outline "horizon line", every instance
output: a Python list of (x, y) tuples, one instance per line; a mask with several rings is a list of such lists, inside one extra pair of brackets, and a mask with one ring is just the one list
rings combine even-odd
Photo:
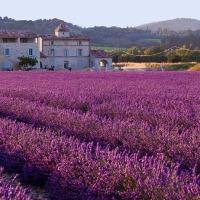
[(121, 28), (136, 28), (141, 26), (145, 26), (145, 25), (157, 23), (162, 22), (175, 20), (182, 19), (187, 19), (200, 21), (200, 19), (188, 17), (180, 17), (157, 20), (149, 22), (146, 22), (139, 25), (129, 26), (121, 26), (113, 25), (109, 26), (105, 25), (97, 25), (87, 26), (79, 25), (74, 22), (65, 21), (66, 20), (64, 19), (60, 19), (56, 17), (48, 18), (42, 18), (28, 19), (24, 19), (14, 18), (7, 16), (0, 16), (1, 19), (5, 19), (6, 18), (17, 21), (31, 21), (48, 20), (46, 21), (54, 20), (58, 20), (63, 21), (66, 23), (67, 23), (83, 28), (90, 28), (99, 27), (114, 28), (112, 27)]

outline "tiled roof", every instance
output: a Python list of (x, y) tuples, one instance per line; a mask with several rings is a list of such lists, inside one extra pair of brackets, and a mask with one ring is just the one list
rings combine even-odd
[(103, 50), (91, 50), (90, 53), (91, 56), (99, 58), (109, 58), (110, 56)]
[(69, 29), (66, 23), (61, 23), (55, 30), (55, 31), (60, 32), (65, 32), (69, 31)]
[(37, 34), (31, 32), (25, 31), (14, 31), (0, 30), (0, 38), (37, 38)]
[(82, 36), (77, 36), (63, 37), (58, 37), (54, 35), (40, 35), (40, 38), (41, 36), (43, 40), (80, 40), (89, 41), (90, 39), (86, 37)]

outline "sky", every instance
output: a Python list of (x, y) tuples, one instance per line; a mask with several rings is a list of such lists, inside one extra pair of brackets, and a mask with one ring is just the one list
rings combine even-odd
[(66, 21), (83, 27), (102, 26), (134, 27), (138, 25), (141, 25), (146, 23), (177, 18), (191, 18), (200, 19), (200, 0), (52, 0), (31, 0), (33, 1), (25, 0), (17, 0), (5, 1), (1, 0), (1, 9), (0, 16), (2, 17), (7, 16), (14, 19), (23, 20), (48, 19), (56, 18), (61, 19)]

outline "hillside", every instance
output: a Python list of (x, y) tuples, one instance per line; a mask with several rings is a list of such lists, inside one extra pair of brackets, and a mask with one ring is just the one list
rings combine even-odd
[(172, 31), (179, 32), (188, 30), (197, 31), (195, 30), (200, 30), (200, 20), (185, 18), (178, 18), (176, 19), (163, 21), (151, 23), (142, 25), (137, 27), (139, 29), (146, 30), (150, 30), (154, 32), (155, 32), (161, 29), (163, 30), (166, 29)]
[[(45, 19), (34, 20), (36, 21), (28, 20), (15, 20), (10, 18), (4, 17), (5, 18), (0, 17), (0, 29), (15, 30), (27, 30), (40, 34), (44, 34), (48, 33), (48, 34), (52, 33), (56, 26), (65, 21), (58, 19), (51, 19), (47, 20)], [(74, 25), (70, 23), (67, 23), (70, 29), (73, 34), (79, 34), (81, 28), (78, 26)]]
[[(200, 28), (200, 21), (191, 19), (177, 19), (173, 20), (154, 23), (148, 24), (134, 28), (132, 27), (123, 28), (117, 27), (103, 27), (105, 26), (85, 28), (67, 22), (69, 28), (72, 35), (83, 35), (89, 37), (91, 41), (92, 46), (99, 47), (111, 47), (124, 48), (136, 46), (139, 47), (147, 47), (163, 45), (167, 47), (175, 46), (188, 45), (195, 47), (200, 47)], [(55, 19), (39, 19), (34, 21), (30, 20), (16, 20), (6, 17), (0, 17), (0, 29), (17, 30), (28, 30), (40, 34), (53, 33), (54, 29), (64, 20), (53, 18)], [(185, 31), (189, 29), (193, 31)], [(179, 32), (177, 33), (173, 31)]]
[[(104, 27), (99, 27), (83, 28), (79, 26), (74, 25), (70, 23), (67, 23), (69, 27), (70, 31), (73, 35), (84, 35), (89, 37), (93, 46), (123, 47), (138, 46), (147, 46), (158, 45), (160, 42), (159, 38), (154, 34), (153, 35), (150, 31), (138, 30), (134, 28)], [(0, 16), (0, 29), (17, 30), (28, 30), (39, 34), (52, 33), (56, 26), (58, 26), (64, 20), (56, 19), (51, 19), (47, 20), (45, 19), (41, 19), (33, 21), (29, 20), (30, 21), (24, 20), (15, 20), (7, 17), (1, 18)]]

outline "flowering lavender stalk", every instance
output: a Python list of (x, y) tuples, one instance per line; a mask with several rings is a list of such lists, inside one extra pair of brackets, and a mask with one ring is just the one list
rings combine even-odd
[(34, 129), (30, 126), (20, 123), (16, 123), (9, 120), (0, 120), (0, 140), (1, 158), (0, 162), (8, 169), (17, 169), (24, 181), (31, 182), (40, 185), (43, 181), (46, 185), (47, 191), (52, 199), (66, 199), (70, 197), (72, 199), (110, 199), (114, 198), (131, 199), (129, 198), (138, 199), (143, 198), (156, 199), (160, 198), (171, 199), (180, 199), (183, 197), (188, 200), (197, 198), (200, 191), (197, 181), (198, 178), (195, 173), (189, 174), (187, 172), (178, 174), (178, 170), (179, 166), (165, 160), (164, 156), (160, 155), (140, 158), (138, 154), (127, 155), (126, 153), (118, 153), (118, 150), (102, 149), (99, 145), (95, 146), (91, 143), (82, 143), (77, 140), (58, 135), (50, 131), (40, 130)]
[[(148, 122), (142, 121), (135, 119), (133, 121), (116, 119), (114, 121), (109, 119), (100, 119), (94, 114), (82, 114), (76, 111), (59, 109), (46, 106), (36, 102), (30, 102), (26, 100), (23, 101), (17, 98), (4, 97), (0, 97), (0, 111), (2, 115), (14, 119), (39, 127), (50, 127), (52, 130), (61, 131), (64, 135), (77, 137), (85, 141), (91, 141), (110, 144), (116, 147), (118, 146), (125, 147), (121, 149), (127, 148), (133, 152), (138, 152), (139, 150), (141, 154), (149, 154), (164, 153), (171, 161), (182, 163), (183, 168), (192, 168), (197, 164), (199, 167), (200, 159), (200, 147), (199, 143), (200, 139), (199, 131), (200, 127), (196, 127), (192, 126), (188, 128), (181, 134), (178, 125), (175, 127), (168, 126), (168, 121), (162, 124), (161, 122), (154, 126)], [(179, 120), (178, 116), (176, 120)], [(169, 119), (167, 118), (163, 120)]]
[[(0, 73), (0, 117), (17, 120), (17, 123), (7, 120), (0, 120), (0, 163), (10, 170), (20, 173), (23, 181), (33, 184), (42, 185), (46, 184), (47, 190), (53, 199), (79, 198), (92, 199), (180, 199), (198, 199), (199, 189), (197, 181), (200, 170), (200, 116), (199, 104), (200, 84), (199, 73), (97, 73), (76, 73), (66, 74), (61, 72), (55, 73), (17, 73)], [(108, 143), (114, 151), (104, 148)], [(125, 154), (124, 149), (134, 153), (130, 155)], [(39, 130), (34, 127), (39, 127), (46, 130)], [(118, 146), (119, 152), (113, 149)], [(76, 196), (77, 190), (80, 196)]]

